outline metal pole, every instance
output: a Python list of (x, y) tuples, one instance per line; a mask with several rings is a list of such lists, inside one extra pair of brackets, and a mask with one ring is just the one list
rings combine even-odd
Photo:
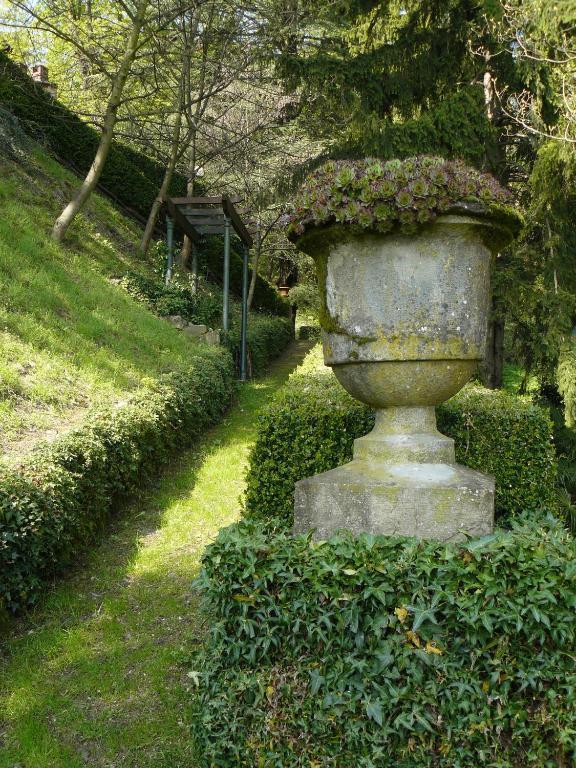
[(248, 265), (249, 249), (247, 245), (244, 245), (243, 254), (243, 270), (242, 293), (242, 313), (241, 336), (241, 360), (240, 381), (247, 381), (247, 337), (248, 315)]
[(197, 293), (198, 285), (198, 256), (196, 246), (192, 243), (192, 293), (195, 294)]
[(229, 329), (229, 283), (230, 261), (230, 221), (229, 217), (225, 216), (224, 221), (224, 264), (223, 287), (224, 296), (223, 299), (223, 329), (224, 333), (227, 333)]
[(165, 283), (168, 285), (172, 277), (173, 267), (173, 246), (174, 224), (172, 218), (166, 215), (167, 250), (167, 261), (165, 279)]

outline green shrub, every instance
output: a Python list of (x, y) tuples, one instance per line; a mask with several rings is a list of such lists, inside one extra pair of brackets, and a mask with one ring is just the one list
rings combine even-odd
[(298, 313), (317, 320), (320, 312), (320, 300), (318, 288), (315, 282), (302, 282), (290, 288), (288, 298), (291, 305), (296, 306)]
[[(248, 324), (248, 355), (252, 375), (257, 375), (263, 372), (269, 362), (279, 356), (286, 347), (293, 339), (293, 328), (291, 320), (287, 318), (254, 314), (250, 314)], [(225, 338), (224, 342), (233, 355), (236, 362), (237, 369), (239, 369), (240, 353), (241, 329), (239, 320), (235, 319), (228, 334)]]
[[(206, 324), (211, 327), (221, 326), (222, 298), (221, 292), (206, 284), (194, 295), (188, 287), (174, 283), (167, 286), (161, 281), (148, 278), (136, 273), (130, 273), (122, 279), (121, 284), (136, 299), (143, 302), (153, 311), (161, 316), (180, 315), (189, 322)], [(279, 356), (293, 338), (293, 326), (289, 318), (250, 313), (248, 325), (248, 354), (252, 375), (259, 375), (272, 360)], [(223, 342), (233, 355), (238, 372), (240, 364), (240, 342), (241, 338), (240, 307), (235, 301), (231, 307), (231, 327), (229, 333), (223, 338)]]
[(576, 535), (576, 506), (573, 502), (576, 498), (576, 429), (566, 426), (565, 419), (565, 412), (561, 399), (555, 390), (549, 390), (544, 396), (541, 390), (537, 400), (549, 410), (553, 426), (553, 436), (558, 465), (559, 502), (563, 507), (562, 512), (573, 535)]
[(557, 371), (558, 390), (563, 399), (564, 405), (565, 422), (568, 427), (573, 428), (576, 424), (576, 349), (571, 347), (564, 348), (560, 355)]
[[(223, 238), (219, 236), (206, 237), (197, 247), (199, 270), (200, 274), (204, 274), (212, 282), (216, 282), (221, 285), (223, 277)], [(290, 304), (280, 296), (275, 288), (258, 274), (251, 308), (255, 311), (282, 316), (290, 316)], [(230, 282), (231, 290), (239, 300), (242, 295), (243, 257), (240, 244), (237, 238), (232, 238), (230, 246)]]
[(320, 327), (316, 325), (301, 325), (298, 330), (298, 338), (301, 340), (319, 340), (320, 336)]
[(133, 297), (145, 304), (154, 312), (161, 316), (179, 315), (189, 322), (197, 324), (204, 324), (210, 327), (217, 327), (221, 324), (222, 302), (222, 292), (213, 285), (200, 283), (197, 293), (192, 293), (190, 286), (184, 285), (174, 282), (167, 285), (160, 279), (153, 279), (134, 272), (129, 272), (122, 279), (120, 283)]
[[(317, 372), (315, 358), (316, 352), (293, 376), (260, 418), (257, 440), (251, 455), (247, 480), (246, 515), (263, 520), (272, 520), (281, 527), (291, 526), (294, 484), (301, 479), (333, 468), (350, 460), (354, 439), (367, 433), (374, 424), (373, 412), (347, 394), (329, 371)], [(471, 385), (437, 410), (439, 430), (455, 439), (457, 461), (494, 476), (496, 480), (496, 513), (502, 519), (526, 510), (556, 509), (556, 461), (551, 438), (552, 428), (547, 411), (525, 400), (501, 391), (493, 391)]]
[[(71, 166), (82, 175), (86, 174), (92, 163), (100, 138), (99, 132), (85, 123), (73, 112), (51, 97), (3, 53), (0, 51), (0, 104), (16, 116), (27, 134), (49, 147), (64, 164)], [(164, 173), (163, 165), (118, 141), (114, 140), (98, 186), (123, 206), (145, 219), (161, 185)], [(186, 178), (176, 171), (171, 186), (171, 194), (181, 196), (186, 194)]]
[(112, 407), (93, 414), (80, 429), (38, 449), (18, 468), (0, 468), (0, 608), (16, 611), (29, 605), (37, 599), (43, 581), (73, 561), (79, 548), (93, 537), (120, 498), (135, 491), (169, 459), (175, 448), (187, 446), (208, 426), (216, 422), (230, 402), (234, 389), (234, 373), (230, 355), (221, 349), (199, 348), (191, 354), (190, 368), (185, 372), (168, 374), (144, 385), (122, 407)]
[(457, 546), (405, 538), (343, 535), (318, 544), (303, 536), (276, 535), (245, 522), (223, 531), (206, 553), (200, 584), (210, 611), (212, 631), (190, 674), (198, 685), (194, 700), (192, 734), (199, 768), (388, 768), (489, 768), (566, 768), (576, 760), (576, 621), (576, 544), (568, 532), (554, 520), (513, 522), (513, 529)]

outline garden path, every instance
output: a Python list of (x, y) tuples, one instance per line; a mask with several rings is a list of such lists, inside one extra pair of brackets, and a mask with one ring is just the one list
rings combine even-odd
[(193, 768), (188, 731), (190, 689), (194, 681), (187, 676), (189, 654), (205, 633), (192, 585), (204, 549), (222, 527), (237, 519), (249, 451), (255, 437), (258, 413), (310, 348), (309, 342), (296, 342), (264, 377), (242, 387), (238, 401), (223, 421), (182, 457), (114, 523), (101, 545), (91, 551), (84, 565), (55, 587), (39, 609), (11, 628), (0, 648), (0, 768)]

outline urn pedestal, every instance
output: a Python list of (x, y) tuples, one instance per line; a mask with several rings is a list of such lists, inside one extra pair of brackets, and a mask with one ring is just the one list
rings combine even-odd
[(489, 279), (494, 224), (485, 218), (447, 214), (413, 235), (346, 234), (345, 229), (334, 227), (305, 236), (298, 245), (316, 258), (321, 290), (324, 359), (345, 389), (357, 399), (377, 409), (374, 431), (355, 441), (352, 462), (295, 484), (295, 533), (315, 529), (316, 538), (326, 538), (339, 529), (378, 534), (405, 535), (451, 541), (488, 534), (493, 530), (494, 504), (494, 479), (455, 463), (454, 442), (437, 431), (434, 407), (458, 392), (474, 372), (484, 356), (490, 302)]

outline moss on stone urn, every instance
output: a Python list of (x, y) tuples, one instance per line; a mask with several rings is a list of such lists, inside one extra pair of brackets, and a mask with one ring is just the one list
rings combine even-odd
[(289, 225), (290, 237), (316, 260), (321, 296), (324, 358), (348, 393), (379, 410), (373, 433), (356, 442), (354, 460), (346, 466), (296, 484), (295, 529), (316, 528), (322, 537), (342, 527), (375, 533), (399, 533), (429, 538), (450, 539), (491, 532), (493, 517), (493, 480), (455, 464), (453, 443), (435, 430), (434, 407), (457, 392), (474, 372), (484, 354), (490, 305), (489, 278), (492, 254), (511, 239), (520, 222), (509, 195), (492, 178), (454, 162), (425, 157), (385, 163), (374, 160), (328, 164), (312, 175), (298, 196)]

